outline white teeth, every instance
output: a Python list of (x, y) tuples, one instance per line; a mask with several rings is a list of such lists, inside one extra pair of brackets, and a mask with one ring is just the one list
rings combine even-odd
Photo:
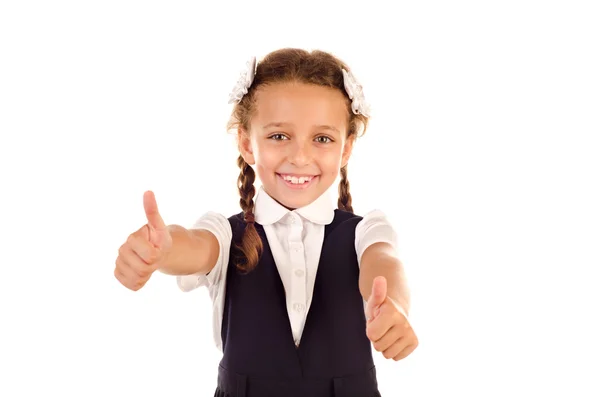
[(288, 181), (294, 184), (303, 184), (312, 180), (313, 177), (311, 176), (307, 176), (299, 177), (284, 175), (286, 176), (282, 176), (284, 180)]

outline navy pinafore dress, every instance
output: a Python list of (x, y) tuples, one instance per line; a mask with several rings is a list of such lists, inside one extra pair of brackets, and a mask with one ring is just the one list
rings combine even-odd
[(215, 397), (380, 397), (370, 342), (366, 336), (366, 322), (362, 297), (358, 287), (359, 270), (354, 243), (356, 226), (362, 217), (337, 209), (332, 223), (326, 226), (322, 251), (318, 266), (312, 300), (299, 346), (295, 345), (286, 306), (285, 291), (262, 226), (255, 224), (264, 247), (262, 256), (256, 268), (247, 274), (239, 273), (232, 261), (239, 254), (235, 247), (241, 240), (245, 226), (242, 213), (229, 217), (233, 236), (227, 273), (225, 301), (221, 334), (223, 345), (223, 357), (219, 366)]

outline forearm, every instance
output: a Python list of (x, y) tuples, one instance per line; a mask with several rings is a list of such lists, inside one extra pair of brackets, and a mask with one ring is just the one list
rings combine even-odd
[(218, 259), (219, 245), (217, 239), (211, 232), (204, 230), (190, 230), (178, 225), (169, 225), (168, 228), (171, 234), (172, 240), (172, 246), (159, 268), (162, 273), (173, 275), (185, 275), (199, 273), (206, 273), (210, 272)]
[(371, 293), (374, 279), (379, 276), (385, 277), (387, 284), (387, 290), (388, 296), (398, 304), (404, 311), (407, 316), (410, 309), (410, 293), (403, 265), (389, 244), (381, 243), (376, 243), (366, 249), (361, 260), (359, 282), (359, 288), (364, 300), (368, 301)]

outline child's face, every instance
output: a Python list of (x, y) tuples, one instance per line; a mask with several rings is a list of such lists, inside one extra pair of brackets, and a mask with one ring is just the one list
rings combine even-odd
[(347, 163), (352, 149), (352, 141), (346, 138), (349, 117), (343, 94), (337, 90), (325, 87), (296, 83), (268, 85), (257, 92), (255, 112), (251, 121), (249, 135), (242, 131), (239, 136), (239, 149), (247, 163), (254, 166), (266, 192), (285, 207), (293, 209), (307, 205), (324, 193), (335, 181), (341, 167)]

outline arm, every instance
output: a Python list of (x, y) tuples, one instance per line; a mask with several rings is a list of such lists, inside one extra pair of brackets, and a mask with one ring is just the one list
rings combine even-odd
[(361, 258), (360, 265), (359, 288), (364, 300), (368, 301), (372, 291), (373, 282), (376, 277), (381, 276), (385, 277), (387, 281), (387, 294), (404, 312), (407, 317), (410, 307), (410, 294), (403, 266), (391, 244), (380, 242), (371, 245), (367, 248)]
[(199, 273), (207, 274), (212, 270), (216, 263), (219, 255), (219, 243), (214, 234), (207, 230), (193, 229), (189, 230), (179, 225), (170, 225), (167, 227), (172, 238), (172, 246), (158, 270), (165, 274), (174, 275), (185, 275)]
[(400, 360), (411, 354), (416, 348), (419, 342), (414, 330), (408, 320), (408, 313), (410, 304), (409, 293), (402, 265), (390, 243), (381, 242), (370, 245), (362, 256), (362, 261), (359, 279), (359, 286), (363, 299), (367, 300), (366, 309), (367, 322), (366, 333), (376, 351), (381, 352), (386, 359)]

